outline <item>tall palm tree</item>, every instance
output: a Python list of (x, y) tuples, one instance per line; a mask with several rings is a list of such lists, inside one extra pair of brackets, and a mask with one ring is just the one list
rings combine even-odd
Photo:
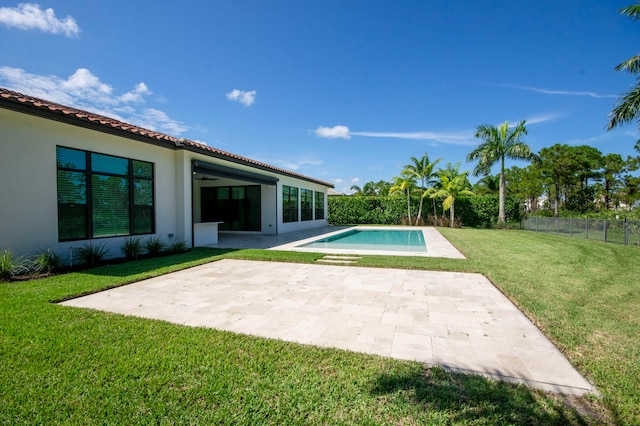
[(392, 195), (398, 193), (406, 194), (407, 198), (408, 219), (408, 223), (411, 224), (411, 208), (410, 204), (411, 198), (411, 193), (415, 185), (415, 179), (412, 175), (408, 174), (403, 171), (400, 176), (396, 176), (392, 178), (393, 185), (389, 191), (389, 195)]
[(488, 125), (481, 125), (477, 127), (475, 137), (483, 140), (483, 142), (467, 156), (467, 161), (478, 161), (473, 173), (477, 176), (490, 174), (492, 166), (499, 161), (500, 164), (499, 201), (499, 212), (498, 223), (505, 223), (505, 186), (504, 169), (505, 159), (533, 160), (536, 156), (531, 150), (528, 145), (521, 141), (522, 136), (528, 133), (525, 126), (526, 120), (519, 122), (516, 126), (510, 127), (508, 121), (498, 126)]
[(440, 181), (437, 190), (431, 192), (431, 198), (444, 198), (442, 205), (444, 210), (450, 210), (450, 227), (454, 228), (455, 210), (455, 200), (462, 195), (476, 195), (469, 189), (470, 185), (467, 176), (469, 171), (466, 171), (461, 173), (457, 172), (457, 166), (455, 170), (450, 168), (447, 172), (439, 174)]
[(411, 164), (405, 165), (403, 171), (406, 175), (413, 176), (416, 181), (420, 182), (420, 199), (419, 208), (415, 224), (418, 225), (421, 218), (424, 197), (426, 196), (425, 191), (434, 183), (433, 179), (436, 175), (434, 169), (435, 165), (442, 159), (440, 157), (432, 162), (430, 162), (427, 152), (421, 158), (411, 157)]
[(480, 179), (473, 187), (473, 191), (478, 195), (494, 195), (499, 192), (499, 175), (493, 175), (489, 174)]
[[(610, 119), (607, 129), (610, 130), (619, 125), (627, 123), (636, 120), (640, 120), (640, 76), (639, 76), (635, 87), (622, 95), (618, 100), (612, 111), (609, 115)], [(640, 75), (640, 55), (636, 55), (616, 66), (615, 70), (625, 72), (634, 75)], [(631, 20), (636, 21), (640, 19), (640, 4), (636, 4), (620, 9), (620, 13), (629, 17)]]

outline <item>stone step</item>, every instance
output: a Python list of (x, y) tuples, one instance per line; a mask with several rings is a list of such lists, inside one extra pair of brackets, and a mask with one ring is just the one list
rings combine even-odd
[(327, 259), (331, 259), (350, 260), (358, 260), (362, 258), (358, 256), (355, 256), (331, 255), (327, 255), (322, 258)]
[(352, 264), (357, 262), (354, 260), (348, 260), (328, 259), (319, 259), (315, 261), (317, 262), (331, 264)]

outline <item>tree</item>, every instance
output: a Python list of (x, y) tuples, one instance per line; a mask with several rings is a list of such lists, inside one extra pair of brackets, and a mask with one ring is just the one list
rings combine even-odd
[[(405, 166), (402, 172), (403, 173), (408, 176), (412, 176), (417, 182), (420, 182), (420, 199), (419, 208), (415, 224), (418, 225), (421, 218), (423, 205), (423, 198), (427, 195), (426, 191), (433, 185), (436, 174), (434, 170), (435, 165), (442, 159), (438, 158), (432, 162), (430, 162), (427, 152), (421, 158), (411, 157), (412, 163)], [(435, 214), (435, 206), (434, 208), (434, 216)]]
[(499, 192), (499, 175), (494, 175), (488, 174), (479, 180), (473, 187), (473, 191), (478, 195), (494, 195)]
[(528, 212), (536, 213), (540, 196), (543, 194), (543, 183), (540, 168), (529, 164), (526, 168), (521, 168), (514, 166), (509, 169), (505, 170), (505, 182), (507, 184), (507, 195), (515, 198), (525, 205)]
[(448, 168), (437, 175), (439, 176), (440, 181), (437, 189), (430, 194), (431, 198), (444, 198), (442, 205), (444, 210), (450, 210), (450, 226), (454, 228), (455, 210), (455, 200), (462, 195), (467, 195), (474, 196), (475, 194), (469, 189), (470, 185), (468, 179), (468, 171), (462, 172), (463, 173), (458, 172), (458, 162), (455, 167), (451, 167), (451, 163), (448, 163)]
[(608, 154), (603, 157), (603, 166), (602, 173), (603, 181), (601, 189), (602, 197), (603, 195), (605, 209), (610, 210), (612, 201), (618, 201), (616, 199), (622, 184), (621, 176), (626, 170), (626, 166), (627, 164), (619, 154)]
[[(608, 131), (619, 125), (640, 120), (640, 55), (636, 55), (616, 66), (614, 70), (625, 72), (636, 76), (636, 85), (629, 91), (621, 95), (609, 116), (610, 120), (608, 126)], [(620, 9), (620, 13), (629, 17), (632, 21), (636, 21), (640, 19), (640, 4), (633, 5)]]
[(389, 195), (392, 195), (398, 193), (406, 194), (407, 198), (407, 211), (408, 223), (411, 224), (412, 223), (411, 216), (411, 193), (415, 185), (415, 178), (411, 175), (403, 171), (400, 176), (396, 176), (392, 178), (393, 185), (389, 191)]
[[(557, 144), (550, 147), (542, 149), (539, 154), (541, 174), (546, 181), (553, 189), (554, 207), (555, 218), (559, 216), (559, 209), (563, 200), (569, 210), (584, 212), (593, 208), (594, 202), (595, 188), (589, 184), (589, 179), (600, 179), (600, 169), (602, 165), (602, 154), (595, 148), (588, 146), (572, 146)], [(550, 198), (552, 194), (549, 190)]]
[(498, 223), (505, 223), (505, 185), (504, 170), (505, 159), (533, 160), (535, 156), (530, 149), (528, 145), (521, 141), (522, 136), (528, 133), (525, 125), (526, 121), (522, 120), (514, 127), (510, 127), (508, 121), (498, 126), (488, 125), (481, 125), (477, 127), (475, 137), (484, 141), (467, 156), (467, 161), (472, 161), (479, 160), (474, 170), (474, 175), (486, 175), (490, 174), (492, 166), (498, 162), (500, 163), (499, 202), (499, 210)]

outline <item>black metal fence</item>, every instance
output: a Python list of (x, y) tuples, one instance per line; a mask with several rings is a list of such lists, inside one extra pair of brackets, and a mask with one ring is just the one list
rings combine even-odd
[(562, 235), (579, 238), (629, 245), (640, 245), (640, 221), (617, 220), (595, 219), (565, 218), (535, 217), (525, 217), (521, 222), (522, 229), (539, 232)]

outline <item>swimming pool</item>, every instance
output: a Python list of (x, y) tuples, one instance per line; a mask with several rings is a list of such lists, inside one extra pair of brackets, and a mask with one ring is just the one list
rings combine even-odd
[(393, 229), (351, 229), (351, 230), (332, 235), (324, 238), (296, 246), (300, 248), (331, 249), (366, 252), (367, 251), (375, 251), (425, 253), (428, 251), (424, 234), (422, 230)]

